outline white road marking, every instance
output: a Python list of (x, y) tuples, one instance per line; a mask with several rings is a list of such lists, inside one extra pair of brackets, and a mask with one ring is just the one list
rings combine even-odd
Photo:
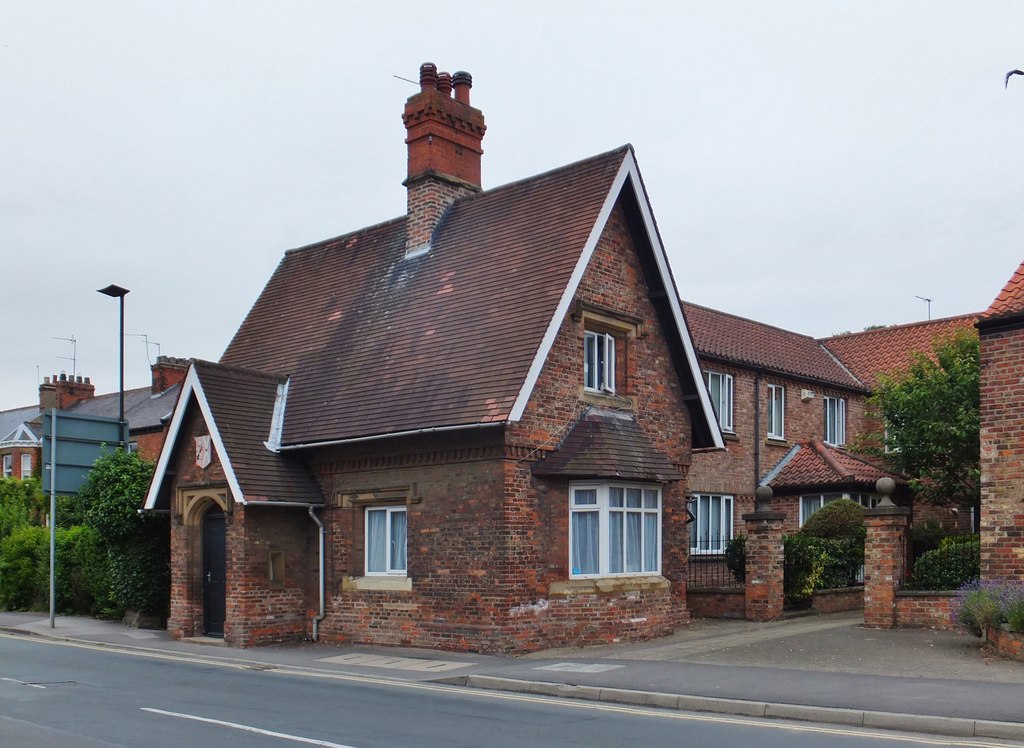
[(4, 677), (0, 680), (16, 683), (20, 685), (31, 687), (39, 689), (46, 689), (45, 685), (38, 684), (26, 682), (11, 678)]
[(257, 734), (263, 735), (326, 748), (355, 748), (352, 746), (346, 745), (273, 731), (242, 724), (182, 713), (172, 712), (154, 708), (141, 707), (141, 710), (149, 713), (195, 721)]
[(597, 673), (604, 672), (624, 667), (624, 665), (617, 665), (598, 663), (582, 663), (562, 662), (549, 665), (536, 667), (533, 669), (545, 671), (581, 672), (590, 673)]

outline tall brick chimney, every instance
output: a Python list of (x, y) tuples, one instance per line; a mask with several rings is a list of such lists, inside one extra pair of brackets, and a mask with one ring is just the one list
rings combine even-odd
[(44, 377), (44, 381), (39, 387), (39, 402), (41, 410), (64, 409), (80, 401), (92, 398), (95, 393), (95, 388), (89, 377), (75, 376), (70, 377), (62, 372), (59, 376), (55, 374), (51, 377)]
[(479, 191), (481, 187), (481, 145), (486, 129), (482, 112), (470, 105), (471, 75), (465, 72), (438, 73), (434, 63), (424, 63), (420, 69), (420, 92), (409, 98), (402, 118), (407, 130), (408, 160), (408, 177), (403, 183), (407, 188), (407, 253), (427, 249), (434, 231), (448, 206), (459, 197)]
[(162, 355), (157, 357), (156, 363), (151, 366), (152, 378), (151, 394), (159, 394), (184, 381), (189, 367), (189, 359), (172, 357)]

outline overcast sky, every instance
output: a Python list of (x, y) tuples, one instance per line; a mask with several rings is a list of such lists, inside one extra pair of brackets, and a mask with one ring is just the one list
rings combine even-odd
[[(72, 370), (70, 337), (77, 339), (76, 373), (92, 377), (99, 393), (117, 389), (117, 302), (94, 291), (113, 282), (126, 288), (126, 333), (146, 335), (164, 355), (217, 359), (286, 250), (394, 217), (405, 212), (403, 103), (417, 88), (392, 76), (415, 79), (422, 61), (473, 74), (472, 100), (488, 121), (482, 176), (487, 189), (632, 142), (681, 293), (687, 300), (815, 336), (927, 318), (926, 296), (934, 318), (984, 310), (1024, 257), (1024, 76), (1003, 85), (1005, 71), (1024, 66), (1024, 2), (513, 2), (140, 2), (5, 0), (0, 6), (0, 295), (5, 313), (0, 358), (0, 409), (33, 404), (41, 376)], [(126, 338), (126, 387), (148, 385), (147, 347), (142, 337)]]

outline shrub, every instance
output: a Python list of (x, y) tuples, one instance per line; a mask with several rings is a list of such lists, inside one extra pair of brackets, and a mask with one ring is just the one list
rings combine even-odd
[(964, 585), (959, 589), (953, 612), (953, 621), (978, 636), (982, 636), (987, 628), (1008, 620), (1007, 613), (1012, 610), (1016, 619), (1019, 610), (1024, 609), (1024, 584), (1018, 581), (996, 580), (975, 580)]
[(43, 527), (27, 525), (16, 529), (0, 542), (0, 608), (7, 610), (43, 610), (49, 608), (49, 531)]
[(19, 480), (12, 478), (0, 478), (0, 540), (10, 535), (15, 529), (29, 525), (41, 525), (45, 509), (45, 500), (38, 480), (34, 479)]
[(798, 534), (811, 537), (822, 538), (832, 538), (859, 539), (862, 543), (866, 534), (863, 516), (863, 508), (857, 503), (848, 499), (840, 499), (827, 504), (808, 518)]
[(976, 534), (942, 539), (939, 548), (924, 552), (914, 564), (907, 588), (921, 590), (949, 590), (958, 589), (970, 581), (978, 579), (980, 575), (980, 539)]
[(728, 542), (725, 552), (725, 558), (726, 566), (738, 582), (745, 582), (746, 560), (746, 535), (738, 535)]
[(819, 539), (799, 534), (784, 537), (785, 572), (784, 577), (784, 593), (786, 604), (796, 605), (810, 598), (815, 589), (820, 589), (819, 585), (823, 577), (827, 560), (825, 550), (821, 547)]

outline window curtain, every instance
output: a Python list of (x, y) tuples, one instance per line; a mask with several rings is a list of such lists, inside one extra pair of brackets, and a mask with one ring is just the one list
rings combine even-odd
[(599, 514), (592, 511), (572, 513), (572, 543), (571, 556), (572, 574), (599, 574), (598, 549)]
[(391, 519), (391, 561), (389, 571), (406, 571), (407, 522), (407, 511), (394, 511), (390, 513)]
[(378, 573), (387, 573), (387, 553), (386, 527), (387, 515), (386, 510), (367, 510), (366, 521), (367, 572)]

